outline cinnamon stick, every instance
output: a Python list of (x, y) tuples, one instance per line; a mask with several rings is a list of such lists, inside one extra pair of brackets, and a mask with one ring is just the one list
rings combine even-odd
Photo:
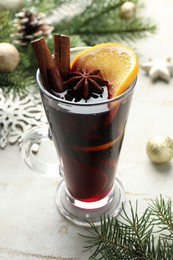
[(64, 87), (62, 79), (53, 59), (49, 49), (43, 37), (42, 38), (35, 40), (31, 42), (33, 49), (35, 55), (37, 60), (41, 75), (43, 82), (44, 85), (47, 91), (51, 92), (51, 89), (56, 92), (60, 92), (64, 91)]
[(65, 35), (61, 35), (55, 34), (54, 37), (54, 47), (55, 59), (55, 63), (59, 71), (61, 76), (64, 81), (66, 80), (70, 70), (70, 37)]
[(41, 47), (42, 43), (42, 39), (37, 39), (39, 40), (36, 40), (32, 42), (31, 42), (34, 52), (38, 65), (40, 72), (44, 87), (45, 87), (47, 91), (49, 91), (49, 87), (47, 75), (47, 71), (44, 57), (42, 48)]
[(56, 67), (57, 67), (61, 75), (61, 61), (60, 57), (61, 53), (60, 55), (60, 51), (61, 39), (60, 41), (61, 35), (55, 34), (54, 37), (54, 53), (55, 57), (54, 55), (55, 61)]

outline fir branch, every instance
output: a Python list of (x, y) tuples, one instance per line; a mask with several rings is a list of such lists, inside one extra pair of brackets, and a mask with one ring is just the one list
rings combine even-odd
[[(133, 41), (142, 37), (142, 38), (146, 37), (148, 33), (154, 33), (156, 30), (156, 26), (149, 21), (145, 21), (144, 19), (135, 17), (137, 18), (132, 19), (128, 21), (122, 21), (118, 18), (113, 22), (108, 22), (112, 19), (106, 21), (105, 23), (101, 23), (99, 27), (95, 27), (96, 33), (97, 34), (101, 36), (112, 35), (117, 35), (119, 38), (124, 39), (128, 39), (133, 40)], [(83, 31), (87, 34), (90, 33), (86, 27), (86, 31)]]
[(113, 40), (133, 40), (133, 41), (142, 37), (146, 37), (150, 33), (154, 33), (156, 30), (156, 25), (149, 20), (137, 16), (132, 19), (126, 20), (121, 19), (119, 15), (119, 8), (124, 1), (122, 0), (111, 0), (103, 1), (99, 1), (99, 4), (96, 4), (97, 0), (93, 0), (91, 4), (85, 8), (83, 12), (76, 15), (70, 19), (65, 19), (61, 21), (55, 25), (55, 30), (59, 30), (61, 34), (62, 33), (66, 33), (72, 35), (78, 35), (85, 41), (87, 45), (91, 45), (102, 42)]
[[(173, 220), (172, 205), (170, 199), (166, 202), (161, 196), (160, 199), (152, 200), (145, 212), (139, 217), (137, 201), (135, 207), (129, 201), (130, 208), (130, 212), (125, 210), (124, 205), (120, 219), (113, 218), (106, 219), (105, 215), (100, 217), (101, 223), (100, 227), (96, 227), (93, 223), (89, 223), (92, 229), (88, 231), (90, 235), (82, 235), (86, 240), (87, 244), (84, 249), (87, 250), (94, 250), (93, 254), (91, 255), (89, 259), (122, 260), (126, 259), (135, 260), (172, 260), (173, 250), (173, 242), (172, 238), (173, 224), (172, 226)], [(164, 232), (167, 228), (168, 232)]]
[[(63, 17), (63, 7), (71, 6), (75, 5), (73, 10), (80, 8), (80, 12), (76, 12), (68, 17), (68, 11), (65, 15), (66, 19), (55, 19), (54, 30), (55, 33), (70, 35), (71, 37), (71, 47), (88, 45), (92, 45), (103, 42), (110, 41), (135, 40), (142, 37), (146, 37), (149, 32), (153, 33), (156, 28), (150, 21), (144, 21), (144, 19), (135, 16), (134, 19), (126, 20), (121, 19), (119, 15), (119, 7), (127, 0), (89, 0), (91, 1), (83, 0), (84, 1), (78, 0), (29, 0), (25, 2), (24, 9), (34, 6), (38, 12), (44, 12), (47, 19), (54, 11), (58, 10), (62, 13), (61, 17)], [(19, 64), (13, 73), (1, 73), (0, 77), (3, 79), (4, 85), (1, 83), (1, 87), (4, 91), (11, 88), (18, 91), (20, 85), (23, 92), (24, 84), (28, 86), (31, 78), (35, 77), (35, 73), (37, 66), (36, 60), (33, 57), (33, 53), (31, 50), (30, 46), (26, 48), (15, 45), (20, 53), (20, 62)], [(15, 13), (1, 12), (0, 15), (0, 31), (1, 29), (0, 41), (11, 42), (14, 46), (15, 44), (14, 39), (10, 36), (15, 34), (16, 30), (14, 23)], [(47, 39), (48, 45), (53, 54), (53, 39)], [(140, 0), (130, 0), (139, 6)], [(16, 76), (25, 74), (24, 81), (22, 76), (20, 81), (18, 76)], [(17, 81), (12, 82), (13, 78)]]
[[(98, 22), (105, 20), (103, 19), (110, 20), (110, 16), (112, 16), (111, 19), (116, 20), (119, 14), (119, 8), (120, 8), (122, 4), (123, 4), (128, 1), (126, 0), (102, 0), (98, 2), (97, 0), (92, 0), (89, 5), (87, 5), (85, 9), (81, 14), (82, 20), (81, 19), (82, 23), (81, 26), (85, 27), (86, 26), (94, 21), (95, 22), (98, 24), (99, 24)], [(139, 0), (131, 0), (134, 4), (138, 4)], [(113, 13), (113, 17), (112, 15)]]
[(157, 197), (154, 201), (153, 199), (149, 205), (149, 210), (152, 217), (152, 222), (153, 224), (158, 226), (158, 232), (162, 232), (162, 237), (168, 239), (173, 240), (173, 219), (172, 206), (172, 202), (170, 199), (167, 201), (166, 202), (160, 194), (160, 198), (158, 199)]
[(48, 15), (52, 13), (52, 10), (54, 10), (59, 6), (73, 2), (75, 0), (48, 0), (50, 1), (44, 0), (28, 0), (26, 3), (25, 7), (27, 8), (32, 7), (34, 6), (37, 10), (37, 11), (46, 13)]
[(72, 35), (70, 39), (70, 43), (72, 49), (74, 47), (86, 46), (86, 42), (82, 40), (82, 38), (78, 35)]
[(0, 73), (0, 86), (5, 96), (6, 95), (7, 95), (12, 91), (15, 96), (17, 94), (22, 95), (27, 93), (27, 88), (30, 87), (35, 84), (35, 77), (31, 76), (30, 76), (26, 73), (23, 72), (23, 70), (15, 70), (11, 72), (6, 72)]
[(5, 41), (9, 42), (9, 36), (13, 31), (14, 29), (12, 21), (12, 16), (10, 12), (6, 11), (1, 11), (0, 14), (0, 42), (5, 42)]

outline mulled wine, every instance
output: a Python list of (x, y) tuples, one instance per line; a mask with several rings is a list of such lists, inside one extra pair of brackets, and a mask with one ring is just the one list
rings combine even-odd
[(97, 201), (105, 197), (113, 187), (116, 169), (124, 135), (124, 131), (132, 95), (128, 95), (125, 100), (123, 98), (117, 101), (114, 101), (107, 104), (98, 104), (92, 107), (86, 105), (82, 106), (77, 106), (75, 110), (70, 112), (71, 108), (70, 103), (65, 109), (61, 104), (62, 101), (50, 102), (48, 97), (46, 95), (42, 95), (43, 102), (53, 137), (53, 140), (59, 156), (62, 160), (64, 171), (64, 175), (66, 186), (70, 194), (76, 199), (85, 202), (92, 202)]

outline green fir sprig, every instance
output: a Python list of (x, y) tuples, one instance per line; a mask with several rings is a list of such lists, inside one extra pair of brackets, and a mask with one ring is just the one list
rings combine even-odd
[[(140, 0), (131, 0), (136, 6), (137, 12), (135, 16), (131, 19), (126, 20), (121, 18), (119, 12), (121, 5), (127, 0), (93, 0), (89, 1), (85, 0), (30, 0), (24, 1), (24, 5), (21, 10), (18, 10), (17, 13), (23, 10), (33, 7), (35, 8), (37, 13), (44, 12), (45, 16), (45, 20), (50, 21), (52, 16), (54, 16), (53, 23), (54, 29), (52, 32), (52, 36), (54, 33), (70, 35), (71, 39), (71, 47), (95, 45), (93, 44), (110, 41), (134, 41), (142, 38), (148, 36), (149, 33), (154, 33), (156, 30), (156, 25), (151, 21), (140, 16), (140, 12), (138, 12), (141, 8)], [(11, 90), (18, 93), (27, 90), (34, 80), (37, 67), (37, 63), (33, 57), (33, 53), (30, 44), (26, 47), (18, 45), (13, 37), (17, 29), (14, 25), (15, 15), (15, 11), (4, 11), (0, 13), (0, 42), (8, 42), (16, 46), (20, 55), (20, 62), (13, 72), (6, 73), (0, 72), (0, 87), (6, 94)], [(46, 40), (52, 53), (53, 51), (53, 37)], [(71, 6), (73, 10), (79, 10), (76, 12), (71, 12)]]
[(11, 90), (12, 91), (14, 95), (26, 95), (27, 93), (27, 87), (35, 86), (35, 79), (33, 76), (29, 76), (26, 72), (23, 71), (23, 69), (19, 69), (16, 71), (0, 73), (0, 86), (2, 90), (4, 95), (7, 97)]
[[(103, 42), (110, 41), (116, 41), (129, 40), (134, 41), (138, 39), (146, 37), (150, 33), (154, 33), (156, 30), (156, 26), (150, 19), (146, 19), (138, 15), (135, 16), (131, 19), (122, 19), (119, 14), (119, 9), (124, 2), (127, 2), (123, 0), (108, 0), (106, 1), (102, 0), (98, 2), (97, 0), (92, 0), (86, 7), (84, 10), (70, 19), (66, 18), (55, 25), (55, 30), (58, 30), (63, 33), (64, 31), (68, 34), (73, 35), (79, 35), (87, 45), (91, 45)], [(139, 1), (131, 1), (137, 4)]]
[(6, 11), (1, 11), (0, 14), (0, 42), (6, 41), (10, 42), (12, 41), (11, 37), (9, 37), (13, 31), (14, 29), (13, 23), (12, 22), (13, 16), (10, 12)]
[(108, 260), (173, 260), (173, 221), (172, 202), (169, 198), (168, 202), (161, 196), (150, 202), (143, 214), (139, 217), (138, 208), (138, 203), (137, 201), (134, 207), (130, 201), (129, 203), (130, 209), (130, 213), (123, 207), (122, 212), (119, 218), (107, 218), (102, 215), (100, 219), (101, 223), (100, 227), (95, 226), (93, 223), (89, 223), (92, 229), (88, 231), (88, 235), (82, 235), (86, 240), (85, 251), (92, 250), (93, 252), (89, 259), (95, 260), (99, 260), (103, 259)]
[[(152, 223), (159, 228), (159, 231), (162, 237), (168, 239), (173, 240), (173, 215), (172, 202), (170, 199), (167, 201), (166, 201), (160, 196), (159, 200), (157, 197), (155, 200), (154, 199), (150, 205), (149, 203), (149, 210), (152, 216)], [(172, 257), (173, 259), (173, 254)]]

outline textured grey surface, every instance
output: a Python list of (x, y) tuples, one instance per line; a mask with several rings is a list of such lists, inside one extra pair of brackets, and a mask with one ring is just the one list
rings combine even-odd
[[(59, 179), (44, 178), (36, 174), (26, 166), (22, 159), (17, 145), (9, 146), (0, 151), (0, 259), (5, 260), (32, 260), (63, 259), (69, 260), (76, 259), (83, 260), (88, 259), (89, 253), (82, 253), (84, 241), (77, 233), (86, 233), (85, 229), (77, 227), (67, 221), (61, 216), (57, 210), (54, 199), (56, 189)], [(169, 84), (159, 81), (153, 84), (143, 71), (140, 71), (138, 81), (128, 122), (123, 146), (118, 168), (117, 175), (122, 182), (126, 192), (127, 200), (139, 200), (139, 208), (141, 212), (145, 209), (147, 203), (150, 199), (160, 195), (160, 193), (166, 198), (168, 197), (173, 198), (173, 160), (168, 164), (158, 166), (151, 163), (146, 154), (146, 144), (149, 138), (155, 134), (162, 133), (173, 137), (173, 126), (172, 122), (173, 108), (173, 77)], [(140, 54), (140, 63), (150, 58), (162, 58), (166, 56), (173, 56), (173, 36), (171, 32), (171, 27), (173, 4), (172, 0), (163, 1), (147, 0), (146, 3), (146, 12), (158, 23), (159, 27), (158, 33), (154, 36), (145, 40), (139, 41), (134, 45), (138, 50)]]

